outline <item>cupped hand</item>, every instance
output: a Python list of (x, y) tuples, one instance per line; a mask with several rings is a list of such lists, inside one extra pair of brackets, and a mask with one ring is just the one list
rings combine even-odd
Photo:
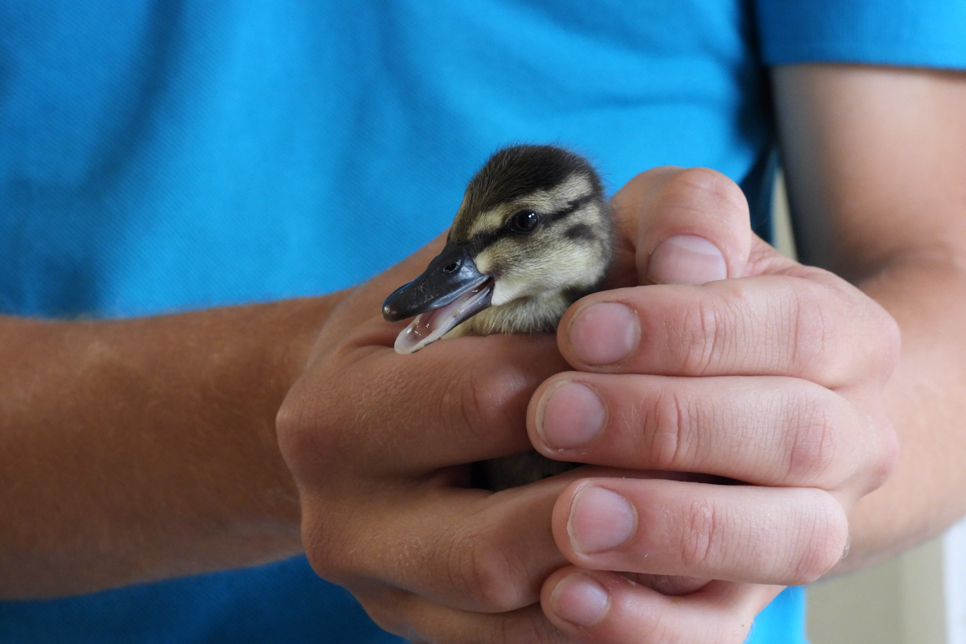
[(303, 374), (289, 394), (277, 417), (277, 429), (282, 452), (299, 485), (303, 542), (309, 561), (319, 576), (349, 588), (380, 626), (415, 641), (453, 642), (545, 642), (570, 641), (540, 611), (539, 594), (544, 579), (567, 563), (552, 539), (551, 518), (555, 500), (575, 474), (498, 494), (470, 488), (470, 463), (531, 449), (525, 425), (527, 404), (538, 384), (566, 367), (552, 336), (499, 336), (450, 339), (433, 344), (413, 355), (399, 355), (392, 350), (394, 339), (405, 323), (389, 324), (382, 320), (381, 303), (396, 287), (416, 277), (442, 245), (442, 238), (415, 256), (347, 294), (327, 320)]
[(618, 288), (588, 296), (569, 309), (558, 329), (559, 348), (574, 370), (552, 376), (538, 388), (528, 411), (528, 429), (535, 448), (551, 458), (620, 468), (704, 474), (718, 479), (709, 481), (601, 477), (572, 481), (557, 499), (552, 518), (555, 542), (573, 565), (555, 572), (543, 586), (542, 603), (549, 618), (567, 634), (588, 642), (687, 641), (742, 642), (754, 617), (783, 586), (811, 582), (832, 568), (848, 549), (848, 512), (856, 500), (883, 484), (897, 456), (897, 438), (883, 407), (882, 392), (896, 365), (899, 347), (898, 325), (877, 303), (836, 275), (789, 260), (750, 232), (747, 202), (736, 184), (711, 170), (660, 168), (639, 175), (613, 198), (624, 246), (618, 261)]

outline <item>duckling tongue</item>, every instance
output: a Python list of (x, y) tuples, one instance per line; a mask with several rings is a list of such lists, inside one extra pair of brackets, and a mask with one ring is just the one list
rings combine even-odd
[(417, 351), (440, 338), (460, 323), (489, 306), (492, 293), (492, 282), (488, 281), (472, 289), (446, 306), (417, 315), (409, 325), (398, 335), (394, 345), (396, 352), (402, 354), (409, 354)]

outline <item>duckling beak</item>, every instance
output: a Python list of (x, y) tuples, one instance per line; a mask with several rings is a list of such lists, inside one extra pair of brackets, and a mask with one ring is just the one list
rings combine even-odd
[(415, 320), (397, 336), (395, 348), (398, 353), (412, 353), (435, 341), (463, 321), (491, 305), (492, 283), (488, 276), (479, 272), (466, 244), (456, 244), (448, 240), (443, 250), (416, 279), (393, 292), (385, 301), (383, 307), (383, 318), (393, 323), (417, 315)]

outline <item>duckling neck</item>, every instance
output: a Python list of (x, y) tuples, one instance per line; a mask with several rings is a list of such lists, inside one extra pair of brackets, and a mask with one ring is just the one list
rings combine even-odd
[(480, 336), (496, 334), (529, 333), (550, 333), (555, 331), (559, 321), (566, 309), (584, 293), (578, 293), (568, 290), (559, 290), (517, 299), (482, 311), (451, 330), (445, 337), (472, 335)]

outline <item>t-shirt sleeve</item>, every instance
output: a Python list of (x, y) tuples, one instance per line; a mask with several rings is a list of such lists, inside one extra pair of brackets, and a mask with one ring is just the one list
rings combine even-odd
[(774, 65), (810, 62), (835, 62), (957, 69), (966, 69), (966, 0), (755, 0), (758, 25), (764, 63)]

